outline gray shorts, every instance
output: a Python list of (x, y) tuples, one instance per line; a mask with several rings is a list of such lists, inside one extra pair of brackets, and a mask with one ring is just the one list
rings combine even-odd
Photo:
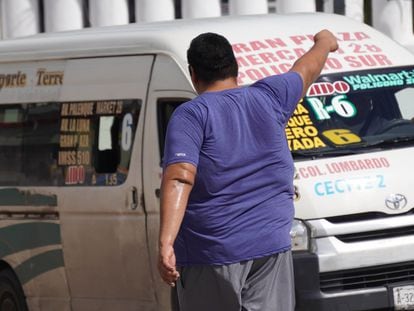
[(293, 311), (295, 304), (292, 258), (291, 251), (229, 265), (217, 266), (191, 266), (178, 268), (181, 275), (173, 292), (173, 310), (188, 311)]

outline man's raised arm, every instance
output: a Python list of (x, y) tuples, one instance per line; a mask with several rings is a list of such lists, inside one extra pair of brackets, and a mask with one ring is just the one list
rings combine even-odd
[(324, 66), (328, 56), (330, 52), (334, 52), (338, 49), (338, 45), (337, 40), (331, 32), (327, 30), (323, 30), (314, 35), (314, 44), (308, 52), (307, 52), (295, 62), (290, 70), (299, 73), (302, 78), (303, 82), (303, 86), (302, 97), (305, 95), (307, 90), (313, 82), (317, 79), (321, 72)]

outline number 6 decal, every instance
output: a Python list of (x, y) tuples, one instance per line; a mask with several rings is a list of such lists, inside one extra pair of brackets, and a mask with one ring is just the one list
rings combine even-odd
[(123, 119), (122, 125), (122, 129), (121, 146), (124, 151), (128, 151), (131, 147), (132, 143), (132, 131), (133, 121), (133, 117), (131, 113), (126, 113)]
[(331, 142), (337, 145), (343, 145), (361, 142), (361, 138), (357, 135), (351, 132), (350, 130), (346, 129), (334, 129), (332, 130), (327, 130), (323, 132), (322, 131), (322, 135), (329, 139)]
[(357, 111), (353, 103), (348, 100), (346, 95), (338, 95), (333, 98), (331, 103), (333, 108), (336, 112), (339, 115), (346, 118), (354, 117), (356, 115)]

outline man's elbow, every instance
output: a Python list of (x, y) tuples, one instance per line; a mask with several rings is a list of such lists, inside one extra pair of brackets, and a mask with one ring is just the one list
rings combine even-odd
[(163, 179), (166, 180), (174, 181), (183, 184), (188, 185), (192, 187), (194, 184), (196, 172), (196, 168), (194, 165), (187, 163), (176, 163), (168, 166), (165, 171)]
[(303, 83), (303, 94), (305, 94), (307, 90), (310, 86), (319, 76), (323, 65), (319, 64), (315, 62), (299, 62), (299, 63), (292, 67), (291, 71), (295, 71), (296, 72), (301, 76)]

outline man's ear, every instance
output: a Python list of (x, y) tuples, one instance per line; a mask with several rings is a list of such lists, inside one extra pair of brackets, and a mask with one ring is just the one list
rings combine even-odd
[(197, 76), (192, 66), (190, 65), (189, 64), (188, 68), (190, 75), (192, 83), (197, 93), (200, 94), (201, 92), (201, 88), (202, 86), (201, 81), (199, 81)]
[(198, 83), (198, 80), (193, 68), (190, 64), (188, 67), (188, 68), (190, 75), (191, 79), (193, 83), (194, 84)]

